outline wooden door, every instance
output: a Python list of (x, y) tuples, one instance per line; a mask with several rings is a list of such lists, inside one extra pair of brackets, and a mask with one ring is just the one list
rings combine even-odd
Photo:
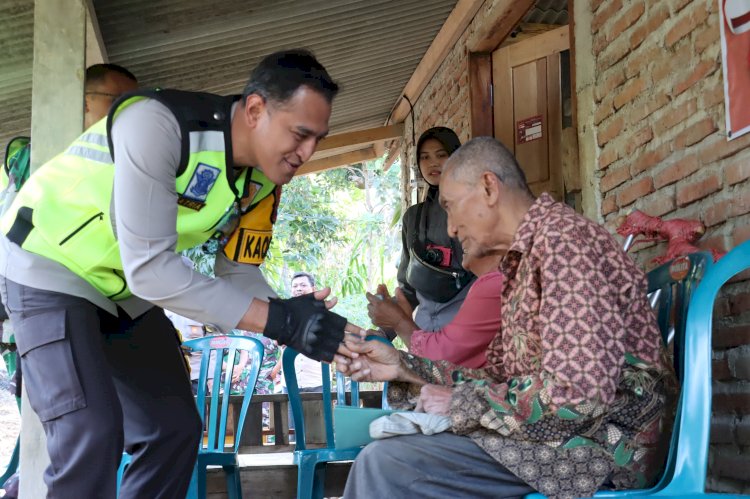
[(525, 173), (532, 192), (536, 195), (548, 191), (556, 200), (563, 200), (565, 195), (562, 166), (562, 116), (560, 70), (560, 52), (569, 49), (568, 26), (564, 26), (514, 44), (499, 48), (492, 55), (493, 88), (494, 100), (493, 109), (495, 137), (513, 152)]

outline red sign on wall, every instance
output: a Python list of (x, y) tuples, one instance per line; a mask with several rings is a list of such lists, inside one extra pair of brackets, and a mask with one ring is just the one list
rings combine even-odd
[(721, 14), (721, 40), (726, 112), (727, 138), (730, 140), (750, 131), (750, 0), (718, 0)]
[(517, 121), (517, 144), (521, 144), (537, 140), (542, 138), (543, 130), (542, 115), (531, 117), (523, 120)]

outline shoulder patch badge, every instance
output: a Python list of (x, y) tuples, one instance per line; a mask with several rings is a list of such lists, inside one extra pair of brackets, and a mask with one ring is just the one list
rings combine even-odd
[(178, 204), (182, 205), (198, 211), (205, 205), (205, 201), (210, 191), (213, 187), (222, 171), (219, 168), (202, 163), (199, 163), (196, 168), (192, 176), (184, 193), (179, 196)]

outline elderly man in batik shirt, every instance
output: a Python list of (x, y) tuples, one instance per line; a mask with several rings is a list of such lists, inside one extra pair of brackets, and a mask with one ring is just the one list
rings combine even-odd
[(448, 215), (448, 232), (460, 240), (465, 254), (505, 254), (499, 267), (507, 282), (501, 296), (502, 327), (488, 348), (486, 370), (469, 370), (444, 362), (428, 360), (398, 351), (376, 340), (350, 346), (361, 355), (355, 359), (338, 357), (338, 368), (358, 380), (393, 380), (388, 399), (394, 407), (450, 415), (452, 433), (401, 436), (369, 444), (355, 461), (347, 483), (345, 497), (424, 497), (517, 497), (536, 490), (552, 498), (588, 497), (601, 488), (639, 488), (652, 484), (661, 468), (669, 439), (676, 396), (676, 380), (662, 344), (655, 318), (646, 300), (646, 277), (603, 228), (543, 194), (535, 200), (515, 159), (497, 140), (477, 137), (452, 155), (444, 169), (440, 197)]

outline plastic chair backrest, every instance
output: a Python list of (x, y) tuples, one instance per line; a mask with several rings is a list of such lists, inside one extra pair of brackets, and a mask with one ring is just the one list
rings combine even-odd
[(682, 381), (683, 358), (684, 352), (683, 346), (689, 301), (698, 284), (705, 273), (713, 265), (713, 259), (711, 254), (707, 252), (700, 252), (677, 258), (652, 270), (648, 274), (648, 291), (665, 346), (672, 349), (674, 354), (675, 370)]
[[(232, 378), (231, 373), (234, 365), (243, 350), (249, 353), (248, 363), (250, 370), (236, 427), (232, 452), (237, 453), (247, 412), (256, 383), (263, 357), (264, 347), (260, 341), (251, 337), (228, 335), (224, 336), (209, 336), (188, 341), (183, 344), (192, 350), (202, 352), (198, 390), (196, 401), (201, 420), (205, 423), (206, 413), (207, 380), (209, 379), (209, 367), (212, 367), (213, 386), (208, 411), (208, 439), (206, 445), (201, 444), (200, 452), (225, 452), (225, 442), (230, 402)], [(227, 361), (225, 370), (223, 360), (226, 356)], [(227, 371), (231, 374), (223, 376)]]
[[(654, 269), (648, 273), (648, 290), (665, 346), (671, 350), (675, 371), (682, 385), (684, 375), (684, 346), (688, 311), (691, 298), (698, 284), (713, 263), (713, 259), (710, 253), (700, 252), (677, 258)], [(655, 488), (661, 488), (673, 480), (675, 469), (676, 452), (681, 426), (680, 415), (676, 415), (670, 440), (670, 446), (664, 470)]]
[[(282, 356), (282, 367), (286, 382), (289, 399), (292, 409), (292, 414), (294, 421), (296, 450), (307, 450), (305, 435), (304, 418), (301, 398), (297, 381), (294, 360), (299, 353), (290, 347), (286, 347)], [(326, 439), (326, 448), (334, 448), (332, 404), (330, 366), (329, 364), (321, 362), (322, 378), (322, 391), (323, 411)]]
[(675, 477), (662, 491), (664, 495), (677, 495), (702, 494), (705, 489), (710, 431), (712, 394), (712, 373), (711, 369), (713, 313), (715, 299), (722, 286), (731, 278), (740, 272), (750, 268), (750, 241), (746, 241), (735, 248), (708, 269), (690, 298), (687, 316), (684, 343), (684, 365), (690, 368), (685, 369), (677, 415), (680, 424), (675, 431), (679, 433), (676, 451), (670, 453), (675, 455)]

